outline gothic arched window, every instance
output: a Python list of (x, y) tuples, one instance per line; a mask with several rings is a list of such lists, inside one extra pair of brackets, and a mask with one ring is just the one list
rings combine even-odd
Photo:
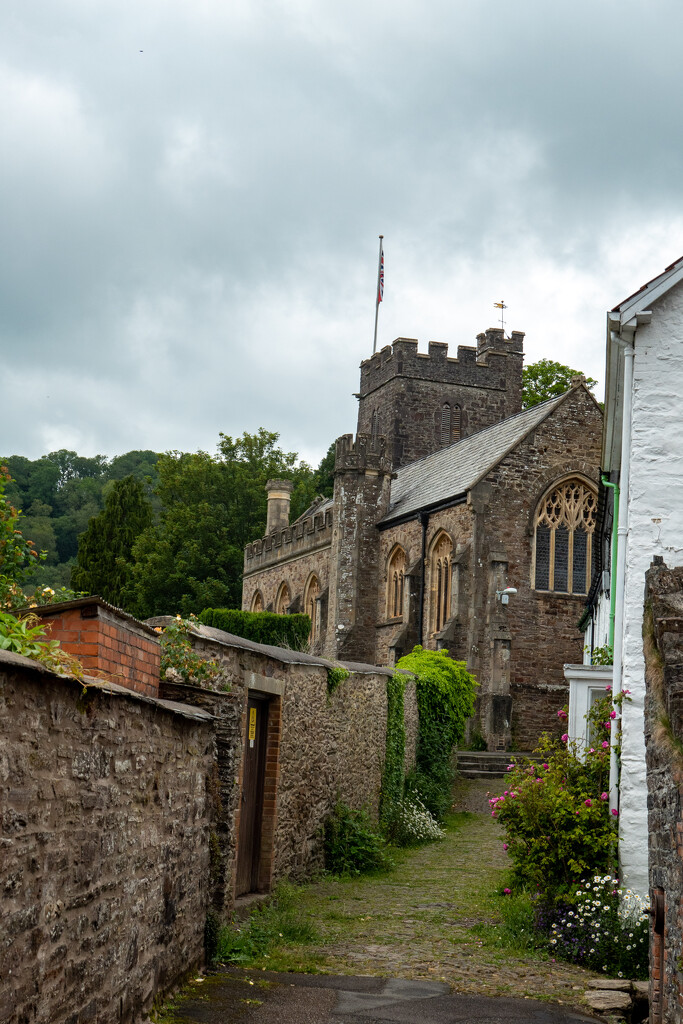
[(309, 638), (311, 642), (316, 641), (318, 629), (317, 620), (317, 601), (320, 591), (320, 587), (318, 579), (316, 575), (312, 574), (307, 582), (304, 594), (304, 611), (309, 617), (311, 621), (311, 630)]
[(402, 547), (396, 546), (389, 559), (387, 569), (387, 590), (386, 613), (387, 618), (398, 618), (403, 616), (404, 588), (406, 561), (406, 554)]
[(596, 521), (597, 499), (594, 488), (582, 480), (573, 478), (555, 485), (542, 499), (538, 507), (534, 524), (534, 552), (533, 585), (536, 590), (583, 595), (587, 594), (591, 583), (592, 541)]
[(444, 403), (441, 410), (441, 427), (440, 434), (441, 446), (445, 447), (460, 440), (462, 423), (461, 410), (458, 405), (451, 406), (449, 403)]
[(452, 554), (453, 546), (450, 537), (442, 530), (436, 537), (432, 547), (430, 562), (430, 620), (432, 633), (440, 632), (451, 615), (451, 598)]
[(376, 436), (379, 432), (378, 415), (377, 410), (374, 410), (372, 414), (371, 423), (371, 435)]
[(252, 599), (250, 611), (255, 612), (262, 612), (264, 609), (263, 598), (261, 593), (258, 589), (254, 594)]
[(288, 608), (291, 602), (291, 597), (289, 588), (286, 582), (282, 582), (278, 590), (275, 607), (275, 612), (278, 614), (286, 614)]

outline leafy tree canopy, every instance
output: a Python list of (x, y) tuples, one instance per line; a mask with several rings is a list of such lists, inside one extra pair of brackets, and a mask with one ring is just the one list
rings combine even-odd
[(73, 567), (71, 575), (72, 584), (75, 589), (98, 595), (118, 606), (123, 602), (125, 589), (130, 581), (132, 548), (137, 538), (152, 522), (152, 505), (146, 497), (143, 484), (132, 476), (128, 476), (114, 482), (108, 494), (104, 509), (89, 520), (87, 528), (78, 541), (78, 563)]
[(244, 545), (264, 535), (267, 504), (265, 485), (269, 478), (288, 478), (294, 482), (290, 518), (295, 519), (311, 504), (316, 492), (313, 470), (306, 464), (297, 462), (297, 453), (285, 452), (277, 446), (278, 434), (261, 428), (254, 434), (245, 433), (236, 439), (221, 433), (216, 457), (204, 452), (191, 453), (170, 452), (160, 456), (158, 463), (159, 483), (156, 493), (162, 505), (158, 521), (143, 531), (133, 548), (134, 562), (131, 583), (126, 592), (127, 605), (134, 613), (144, 617), (160, 614), (197, 614), (207, 607), (240, 607)]
[[(556, 361), (546, 359), (542, 359), (523, 368), (522, 381), (522, 400), (523, 408), (528, 408), (564, 393), (571, 387), (573, 377), (582, 373)], [(587, 377), (585, 381), (587, 387), (592, 390), (598, 383), (595, 379)]]

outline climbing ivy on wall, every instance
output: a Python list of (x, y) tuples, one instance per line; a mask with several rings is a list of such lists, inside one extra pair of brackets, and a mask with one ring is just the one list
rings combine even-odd
[(394, 814), (394, 809), (402, 799), (404, 786), (405, 727), (404, 714), (404, 678), (400, 675), (396, 674), (387, 678), (387, 716), (386, 749), (380, 796), (380, 823), (385, 830)]
[(416, 767), (407, 780), (407, 788), (414, 790), (436, 819), (442, 819), (449, 808), (453, 777), (452, 758), (453, 749), (463, 736), (467, 719), (473, 714), (477, 680), (467, 671), (465, 663), (451, 659), (446, 650), (428, 651), (417, 645), (412, 653), (400, 659), (396, 667), (410, 670), (416, 677), (416, 692), (419, 720)]

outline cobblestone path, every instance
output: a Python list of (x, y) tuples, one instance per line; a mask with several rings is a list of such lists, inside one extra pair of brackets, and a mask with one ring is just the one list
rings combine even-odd
[(458, 992), (540, 998), (580, 1006), (585, 982), (595, 974), (535, 955), (514, 954), (501, 948), (496, 941), (497, 899), (492, 895), (507, 865), (498, 827), (488, 812), (485, 784), (469, 783), (456, 792), (456, 806), (471, 809), (460, 816), (444, 841), (410, 852), (389, 875), (345, 881), (324, 880), (303, 888), (300, 906), (323, 940), (312, 946), (285, 946), (264, 965), (276, 970), (316, 970), (335, 974), (378, 975), (446, 981)]

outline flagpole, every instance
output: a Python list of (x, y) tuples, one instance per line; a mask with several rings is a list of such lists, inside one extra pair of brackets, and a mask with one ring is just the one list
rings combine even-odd
[(376, 348), (379, 304), (380, 300), (379, 296), (380, 280), (382, 260), (382, 247), (383, 235), (379, 235), (379, 245), (378, 268), (376, 292), (376, 307), (373, 346), (373, 355), (376, 353)]

